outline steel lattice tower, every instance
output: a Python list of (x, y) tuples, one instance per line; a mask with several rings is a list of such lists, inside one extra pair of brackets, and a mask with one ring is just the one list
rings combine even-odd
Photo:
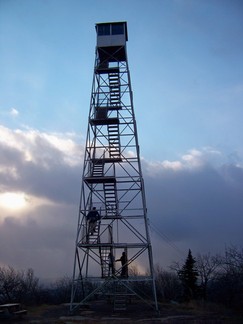
[[(139, 152), (139, 148), (130, 77), (126, 48), (127, 36), (127, 22), (96, 23), (97, 40), (96, 53), (86, 141), (82, 181), (73, 276), (73, 283), (71, 301), (71, 311), (82, 305), (97, 294), (111, 296), (115, 310), (126, 309), (127, 298), (135, 295), (158, 310), (153, 268), (152, 251), (148, 227), (148, 222), (144, 188)], [(102, 218), (97, 222), (95, 234), (91, 235), (88, 228), (87, 214), (95, 205)], [(126, 264), (122, 267), (121, 262), (114, 262), (114, 269), (110, 264), (109, 254), (118, 259), (124, 251), (126, 255)]]

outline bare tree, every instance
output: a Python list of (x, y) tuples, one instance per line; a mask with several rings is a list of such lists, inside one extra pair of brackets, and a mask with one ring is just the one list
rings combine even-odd
[(34, 276), (34, 272), (31, 268), (26, 271), (18, 271), (11, 267), (0, 267), (0, 298), (1, 302), (26, 302), (32, 301), (35, 299), (38, 289), (38, 279)]
[(217, 272), (222, 263), (222, 257), (218, 255), (214, 256), (212, 256), (208, 253), (203, 255), (202, 254), (198, 254), (196, 258), (197, 262), (197, 269), (200, 279), (201, 283), (200, 284), (202, 291), (202, 295), (205, 300), (207, 299), (207, 291), (209, 282), (216, 276), (218, 272)]
[(6, 302), (15, 301), (17, 297), (19, 294), (21, 283), (20, 277), (18, 273), (11, 267), (1, 267), (0, 270), (0, 282), (1, 300), (2, 302)]
[(208, 296), (213, 302), (221, 303), (230, 308), (238, 309), (242, 309), (243, 305), (243, 250), (235, 246), (225, 247), (225, 254), (221, 257), (219, 257), (219, 266), (216, 271), (215, 275), (213, 279), (209, 281), (211, 285), (208, 285)]
[(38, 295), (40, 287), (39, 284), (39, 280), (34, 274), (34, 270), (30, 268), (25, 271), (27, 272), (23, 272), (21, 277), (22, 277), (21, 283), (22, 289), (22, 295), (24, 300), (29, 303), (35, 301)]
[(174, 272), (165, 271), (160, 265), (156, 265), (155, 269), (155, 273), (156, 285), (158, 296), (159, 297), (163, 300), (177, 300), (181, 299), (182, 293), (183, 291), (182, 286), (177, 274), (173, 273)]
[(173, 271), (176, 272), (177, 275), (179, 275), (180, 270), (181, 272), (182, 266), (178, 261), (174, 261), (174, 263), (173, 261), (169, 268)]
[(226, 247), (225, 252), (225, 256), (223, 262), (226, 271), (229, 271), (233, 273), (243, 273), (243, 248), (241, 249), (233, 245), (229, 247)]
[(231, 247), (226, 247), (222, 265), (224, 269), (224, 273), (221, 277), (221, 281), (224, 285), (224, 300), (227, 304), (227, 306), (242, 309), (243, 305), (243, 250), (235, 246), (229, 246)]
[(51, 288), (53, 299), (53, 303), (57, 304), (67, 302), (69, 302), (71, 293), (72, 282), (72, 278), (71, 278), (67, 276), (63, 276), (65, 277), (56, 280), (54, 284), (52, 284)]

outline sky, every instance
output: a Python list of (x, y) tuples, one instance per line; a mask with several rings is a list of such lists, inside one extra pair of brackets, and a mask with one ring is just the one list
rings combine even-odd
[(154, 261), (166, 269), (172, 262), (184, 260), (190, 247), (193, 255), (222, 253), (228, 245), (243, 246), (243, 134), (242, 130), (243, 110), (243, 4), (241, 0), (88, 0), (0, 0), (0, 204), (0, 266), (6, 265), (19, 269), (33, 268), (36, 275), (42, 278), (58, 278), (72, 273), (81, 183), (82, 167), (95, 55), (96, 36), (95, 24), (101, 22), (128, 21), (128, 60), (131, 77), (149, 219)]

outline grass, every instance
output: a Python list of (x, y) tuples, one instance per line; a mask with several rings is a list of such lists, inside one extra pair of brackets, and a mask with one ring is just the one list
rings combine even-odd
[(133, 323), (144, 324), (148, 324), (152, 323), (156, 324), (160, 323), (171, 324), (189, 323), (198, 324), (219, 324), (223, 323), (230, 324), (243, 323), (243, 314), (241, 313), (226, 309), (221, 305), (199, 301), (191, 301), (187, 303), (160, 303), (160, 314), (158, 317), (155, 311), (144, 307), (144, 303), (134, 301), (131, 305), (128, 305), (127, 311), (113, 312), (112, 310), (112, 306), (100, 300), (93, 303), (92, 302), (90, 310), (81, 311), (73, 317), (70, 316), (68, 307), (63, 305), (44, 305), (28, 307), (28, 314), (25, 318), (25, 323), (37, 324), (41, 323), (56, 324), (88, 324), (92, 323), (107, 324), (105, 323), (113, 324), (115, 322), (120, 324), (124, 323), (128, 324)]

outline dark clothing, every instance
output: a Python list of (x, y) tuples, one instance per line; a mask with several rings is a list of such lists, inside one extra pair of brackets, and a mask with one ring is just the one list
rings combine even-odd
[(114, 274), (115, 272), (114, 263), (115, 259), (114, 261), (114, 257), (111, 252), (110, 254), (109, 252), (108, 258), (109, 270), (108, 275), (112, 274), (110, 273)]
[(123, 252), (121, 258), (116, 260), (117, 261), (121, 261), (122, 268), (121, 271), (121, 276), (127, 277), (128, 275), (128, 268), (127, 261), (127, 257), (125, 252)]
[(89, 223), (89, 226), (88, 231), (92, 236), (96, 230), (97, 221), (101, 219), (101, 217), (99, 213), (96, 209), (97, 208), (93, 208), (88, 214), (87, 217), (86, 217)]
[(88, 220), (91, 222), (95, 222), (100, 219), (100, 215), (97, 210), (92, 210), (88, 213), (87, 217), (87, 221)]

